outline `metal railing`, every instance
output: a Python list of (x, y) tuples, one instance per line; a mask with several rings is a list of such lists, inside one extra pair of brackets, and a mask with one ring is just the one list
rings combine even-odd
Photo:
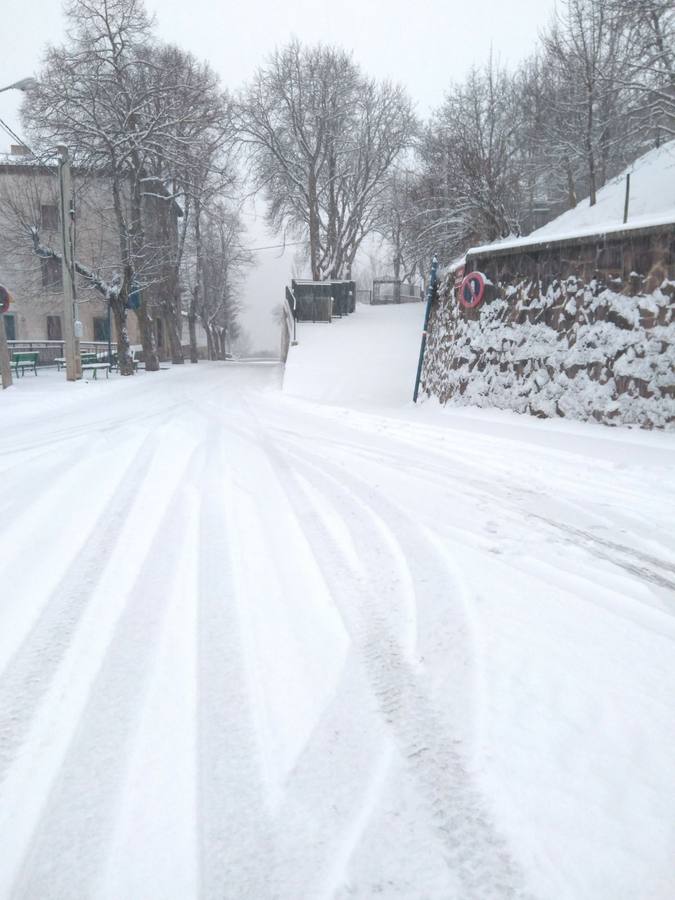
[[(45, 366), (56, 365), (56, 359), (65, 357), (65, 341), (39, 340), (8, 340), (10, 354), (17, 352), (38, 352), (38, 366)], [(97, 357), (108, 360), (108, 341), (86, 341), (80, 340), (80, 353), (96, 353)], [(117, 350), (117, 345), (115, 341), (111, 345), (113, 355)]]

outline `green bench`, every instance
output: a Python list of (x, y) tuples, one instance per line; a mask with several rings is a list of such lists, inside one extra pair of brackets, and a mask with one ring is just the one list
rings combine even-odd
[(81, 355), (81, 370), (83, 374), (87, 371), (91, 371), (93, 374), (93, 379), (97, 380), (98, 371), (105, 370), (107, 379), (109, 376), (111, 366), (110, 362), (100, 362), (96, 353), (85, 353)]
[[(94, 353), (81, 353), (81, 363), (93, 363), (98, 362), (97, 355)], [(58, 357), (53, 360), (57, 366), (57, 371), (59, 371), (66, 366), (66, 361), (65, 357)]]
[[(92, 371), (94, 380), (97, 380), (98, 371), (105, 370), (107, 378), (111, 369), (111, 363), (100, 361), (96, 353), (81, 353), (80, 365), (82, 373), (86, 371)], [(59, 357), (54, 360), (57, 366), (57, 370), (60, 371), (62, 367), (65, 367), (66, 361), (64, 357)]]
[(19, 370), (21, 370), (21, 375), (25, 375), (25, 368), (32, 368), (36, 376), (37, 374), (37, 364), (39, 356), (38, 352), (16, 352), (12, 354), (11, 363), (15, 370), (17, 379), (19, 376)]

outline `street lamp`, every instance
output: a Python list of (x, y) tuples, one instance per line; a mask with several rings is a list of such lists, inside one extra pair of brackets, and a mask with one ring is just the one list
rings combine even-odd
[[(59, 185), (62, 245), (62, 272), (64, 303), (64, 317), (66, 373), (67, 380), (74, 381), (82, 377), (79, 358), (79, 340), (82, 328), (77, 311), (77, 302), (75, 294), (74, 273), (74, 210), (68, 149), (64, 146), (59, 146), (60, 159), (59, 164)], [(34, 77), (27, 77), (0, 89), (0, 93), (12, 89), (28, 92), (38, 87), (39, 83)]]
[(8, 90), (15, 89), (25, 92), (33, 89), (39, 85), (36, 79), (32, 77), (27, 77), (0, 89), (0, 93)]

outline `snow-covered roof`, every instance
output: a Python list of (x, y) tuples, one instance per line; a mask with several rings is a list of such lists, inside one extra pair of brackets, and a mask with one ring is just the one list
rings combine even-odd
[(51, 161), (41, 161), (33, 153), (0, 153), (0, 165), (4, 166), (19, 167), (29, 167), (33, 168), (38, 166), (44, 168), (49, 165), (56, 165), (56, 163)]
[[(675, 139), (643, 155), (597, 192), (597, 203), (591, 207), (587, 198), (549, 223), (525, 237), (511, 238), (474, 248), (467, 251), (473, 256), (549, 243), (602, 234), (608, 234), (637, 229), (675, 224)], [(623, 222), (627, 173), (631, 175), (628, 217), (627, 224)]]

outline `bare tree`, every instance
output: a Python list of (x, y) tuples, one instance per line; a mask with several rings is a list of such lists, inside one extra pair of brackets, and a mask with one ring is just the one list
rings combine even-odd
[(567, 139), (558, 130), (549, 136), (550, 141), (565, 144), (568, 162), (574, 155), (582, 155), (591, 207), (596, 203), (597, 190), (617, 168), (615, 161), (617, 155), (622, 156), (626, 136), (621, 124), (627, 106), (622, 101), (622, 86), (618, 77), (626, 68), (633, 51), (633, 42), (629, 33), (619, 27), (611, 14), (606, 0), (564, 0), (544, 38), (545, 64), (555, 78), (557, 89), (552, 94), (551, 114), (553, 123), (561, 123), (567, 130)]
[(482, 69), (474, 68), (463, 83), (453, 85), (448, 92), (443, 106), (433, 114), (432, 121), (424, 131), (418, 143), (419, 175), (409, 188), (416, 215), (407, 217), (408, 244), (418, 247), (414, 254), (419, 260), (428, 259), (435, 252), (449, 259), (473, 244), (492, 240), (519, 232), (523, 170), (523, 156), (519, 138), (522, 115), (516, 80), (491, 59)]
[[(155, 203), (146, 218), (148, 231), (154, 224), (154, 270), (150, 290), (156, 302), (163, 310), (168, 321), (172, 358), (175, 363), (183, 363), (181, 336), (183, 323), (181, 289), (181, 272), (184, 252), (193, 216), (199, 215), (206, 199), (230, 194), (237, 185), (230, 151), (233, 139), (229, 98), (220, 88), (217, 77), (210, 68), (179, 48), (171, 45), (152, 48), (150, 76), (162, 81), (164, 90), (168, 90), (174, 108), (170, 117), (166, 115), (165, 138), (151, 153), (148, 168), (155, 173), (157, 188), (154, 194), (146, 187), (144, 194), (146, 203)], [(192, 342), (191, 358), (195, 361), (195, 350)]]
[(189, 251), (186, 255), (186, 279), (190, 285), (191, 300), (188, 314), (191, 346), (191, 362), (198, 362), (196, 330), (198, 321), (203, 327), (207, 341), (207, 354), (209, 359), (224, 359), (240, 329), (238, 319), (241, 307), (237, 297), (244, 271), (252, 262), (250, 253), (243, 245), (243, 227), (237, 207), (216, 196), (203, 195), (197, 199), (193, 217)]
[(631, 91), (634, 98), (630, 112), (632, 117), (642, 124), (646, 122), (655, 133), (655, 141), (658, 145), (663, 138), (669, 139), (675, 136), (675, 6), (671, 0), (607, 0), (614, 29), (628, 36), (631, 43), (631, 52), (617, 78), (622, 87)]
[[(48, 48), (38, 88), (23, 109), (24, 122), (40, 148), (68, 140), (76, 165), (108, 177), (118, 233), (120, 276), (119, 297), (112, 303), (120, 344), (120, 370), (125, 373), (133, 372), (126, 343), (126, 311), (130, 294), (139, 288), (145, 257), (145, 232), (143, 226), (143, 196), (146, 159), (151, 142), (162, 140), (157, 128), (162, 120), (147, 121), (142, 114), (155, 98), (148, 93), (157, 89), (138, 74), (143, 67), (152, 24), (139, 0), (70, 0), (65, 9), (70, 38), (65, 46)], [(147, 305), (144, 299), (138, 311), (146, 365), (151, 370), (159, 367)]]
[(278, 230), (288, 230), (308, 239), (310, 269), (314, 279), (349, 276), (356, 253), (365, 236), (376, 229), (380, 198), (386, 189), (386, 176), (404, 148), (411, 142), (415, 124), (410, 102), (400, 87), (367, 80), (349, 55), (340, 49), (321, 46), (306, 48), (294, 41), (269, 59), (240, 97), (237, 121), (243, 145), (247, 148), (258, 187), (265, 189), (269, 203), (269, 222)]
[[(182, 321), (180, 272), (195, 190), (204, 164), (199, 151), (209, 146), (209, 159), (215, 159), (214, 152), (230, 135), (227, 101), (212, 70), (178, 47), (159, 45), (141, 0), (70, 0), (65, 9), (69, 27), (67, 44), (49, 49), (38, 89), (24, 109), (26, 123), (40, 146), (47, 146), (65, 135), (77, 166), (109, 182), (118, 238), (119, 298), (112, 302), (118, 333), (122, 333), (130, 294), (141, 299), (137, 311), (146, 366), (151, 371), (159, 366), (154, 338), (153, 315), (158, 311), (166, 318), (173, 362), (182, 362)], [(133, 371), (123, 340), (121, 349), (122, 371)]]
[(221, 202), (216, 202), (207, 210), (203, 241), (203, 268), (202, 301), (199, 313), (202, 324), (206, 332), (210, 358), (224, 359), (240, 330), (238, 319), (241, 308), (237, 295), (244, 269), (251, 264), (250, 254), (242, 245), (242, 223), (237, 211), (230, 210)]
[(378, 220), (378, 230), (393, 252), (391, 258), (393, 277), (402, 281), (410, 281), (420, 267), (424, 268), (428, 248), (420, 247), (417, 237), (420, 227), (420, 218), (417, 204), (420, 188), (420, 176), (412, 167), (412, 159), (408, 168), (396, 168), (387, 178), (386, 190), (381, 199)]

